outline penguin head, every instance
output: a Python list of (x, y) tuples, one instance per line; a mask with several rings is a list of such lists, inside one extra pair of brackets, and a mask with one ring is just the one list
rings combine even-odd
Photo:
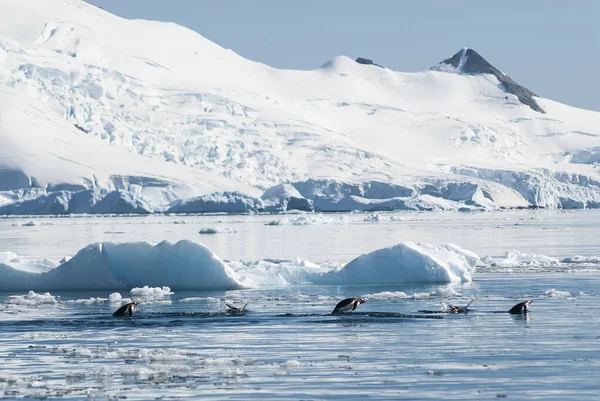
[(363, 303), (367, 302), (367, 299), (362, 298), (358, 298), (356, 301), (359, 306), (362, 302)]

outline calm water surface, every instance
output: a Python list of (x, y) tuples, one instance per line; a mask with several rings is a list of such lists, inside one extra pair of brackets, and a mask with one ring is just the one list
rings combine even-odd
[[(110, 399), (294, 399), (313, 400), (350, 399), (479, 400), (505, 398), (512, 400), (597, 400), (600, 389), (600, 320), (597, 316), (600, 293), (600, 268), (578, 269), (576, 265), (571, 271), (546, 269), (542, 273), (513, 269), (509, 272), (479, 271), (471, 283), (448, 285), (343, 286), (302, 286), (221, 292), (174, 292), (169, 301), (143, 304), (132, 319), (109, 316), (119, 305), (89, 301), (89, 297), (109, 297), (105, 292), (53, 293), (54, 302), (29, 304), (10, 293), (0, 294), (0, 398)], [(403, 241), (441, 243), (450, 241), (481, 255), (501, 255), (510, 249), (559, 257), (580, 255), (599, 256), (600, 212), (535, 212), (470, 213), (395, 213), (405, 220), (368, 223), (361, 214), (329, 216), (340, 224), (297, 226), (265, 226), (267, 222), (283, 216), (165, 216), (105, 218), (23, 218), (0, 219), (0, 251), (11, 251), (25, 257), (60, 259), (95, 241), (151, 241), (189, 239), (203, 242), (226, 260), (299, 257), (318, 263), (349, 260), (362, 253)], [(330, 316), (333, 306), (344, 297), (368, 295), (369, 300), (352, 315)], [(464, 306), (472, 297), (477, 297), (468, 315), (426, 315), (418, 311), (440, 309), (442, 301)], [(535, 299), (527, 319), (504, 312), (523, 299)], [(247, 314), (235, 316), (225, 314), (224, 300), (249, 302)], [(204, 227), (228, 227), (238, 232), (201, 236), (197, 232)], [(33, 219), (37, 226), (21, 226)]]

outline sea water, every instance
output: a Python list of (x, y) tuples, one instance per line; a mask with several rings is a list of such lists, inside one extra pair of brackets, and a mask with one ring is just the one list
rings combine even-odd
[[(60, 292), (30, 296), (24, 292), (0, 293), (0, 397), (10, 398), (113, 399), (351, 399), (480, 400), (485, 399), (596, 400), (600, 389), (600, 320), (597, 315), (600, 292), (600, 268), (593, 264), (532, 267), (525, 263), (517, 267), (485, 269), (474, 274), (473, 282), (441, 285), (427, 284), (365, 286), (327, 286), (305, 285), (228, 291), (178, 292), (140, 305), (133, 318), (114, 318), (110, 315), (121, 304), (108, 302), (109, 292)], [(556, 257), (600, 256), (600, 212), (513, 211), (493, 213), (399, 213), (328, 215), (312, 224), (295, 225), (294, 216), (149, 216), (145, 217), (9, 218), (0, 220), (0, 251), (11, 251), (23, 257), (59, 259), (94, 241), (152, 241), (188, 239), (202, 242), (224, 259), (299, 258), (321, 264), (346, 262), (360, 254), (405, 241), (437, 243), (453, 242), (482, 256), (500, 256), (510, 250)], [(369, 299), (352, 314), (334, 315), (329, 314), (338, 301), (349, 296), (364, 296)], [(445, 304), (464, 305), (474, 298), (469, 314), (429, 314), (420, 311), (442, 310)], [(510, 307), (524, 299), (534, 299), (528, 316), (506, 314)], [(227, 315), (224, 303), (249, 304), (245, 314)], [(198, 234), (202, 228), (229, 228), (212, 235)], [(291, 219), (280, 225), (269, 224), (284, 218)]]

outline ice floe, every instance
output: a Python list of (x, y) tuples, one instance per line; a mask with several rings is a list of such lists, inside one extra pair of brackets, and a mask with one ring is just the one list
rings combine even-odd
[(49, 304), (53, 305), (58, 303), (57, 297), (52, 295), (48, 292), (41, 294), (35, 292), (30, 290), (27, 295), (13, 295), (9, 296), (8, 304), (15, 305), (33, 306), (37, 306), (45, 304)]
[(563, 291), (554, 289), (550, 289), (545, 292), (545, 295), (548, 297), (552, 297), (565, 298), (572, 297), (572, 295), (571, 293), (567, 291)]
[(523, 253), (516, 250), (506, 251), (504, 256), (499, 258), (488, 256), (484, 257), (483, 261), (487, 264), (493, 267), (513, 268), (524, 267), (541, 267), (556, 266), (560, 263), (559, 259), (544, 255)]
[(461, 294), (457, 292), (457, 291), (450, 287), (441, 287), (431, 292), (420, 292), (411, 294), (401, 291), (386, 291), (377, 293), (367, 294), (362, 295), (362, 298), (373, 300), (383, 300), (406, 299), (418, 299), (441, 298), (460, 296)]
[(170, 296), (175, 293), (168, 287), (164, 286), (159, 288), (160, 287), (153, 287), (143, 286), (145, 287), (131, 289), (129, 293), (129, 297), (133, 300), (137, 302), (155, 302), (170, 301)]
[(329, 216), (321, 214), (303, 214), (293, 217), (288, 217), (268, 222), (264, 225), (272, 226), (291, 225), (309, 225), (332, 224), (340, 224), (340, 225), (348, 223), (348, 218), (345, 216)]
[(562, 263), (575, 264), (600, 264), (600, 257), (596, 256), (589, 257), (583, 256), (575, 256), (571, 257), (568, 257), (561, 260)]
[(203, 228), (199, 230), (199, 234), (204, 234), (204, 235), (208, 234), (229, 233), (236, 233), (237, 231), (233, 229), (225, 227), (226, 228), (214, 227), (206, 227), (208, 228)]

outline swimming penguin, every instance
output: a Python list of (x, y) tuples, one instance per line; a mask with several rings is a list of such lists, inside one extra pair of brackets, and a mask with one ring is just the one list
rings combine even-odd
[(420, 310), (419, 312), (423, 313), (434, 314), (462, 314), (460, 313), (466, 314), (472, 310), (468, 308), (474, 302), (476, 298), (473, 298), (467, 305), (463, 307), (450, 304), (447, 304), (443, 310)]
[(513, 314), (526, 314), (528, 313), (529, 305), (534, 301), (532, 300), (527, 300), (525, 301), (515, 305), (508, 312), (508, 313)]
[(339, 302), (334, 309), (332, 313), (332, 314), (341, 313), (352, 311), (353, 311), (362, 303), (366, 302), (367, 300), (366, 299), (358, 298), (348, 298)]
[(132, 302), (122, 306), (116, 311), (114, 312), (112, 316), (127, 316), (127, 315), (131, 317), (135, 308), (138, 304), (137, 302)]
[(248, 304), (247, 303), (242, 307), (237, 307), (228, 303), (225, 303), (228, 309), (227, 312), (229, 314), (240, 314), (244, 313), (246, 308)]
[(463, 313), (467, 313), (470, 311), (469, 306), (474, 302), (475, 298), (474, 298), (464, 307), (457, 306), (450, 304), (448, 305), (446, 313), (454, 314)]

